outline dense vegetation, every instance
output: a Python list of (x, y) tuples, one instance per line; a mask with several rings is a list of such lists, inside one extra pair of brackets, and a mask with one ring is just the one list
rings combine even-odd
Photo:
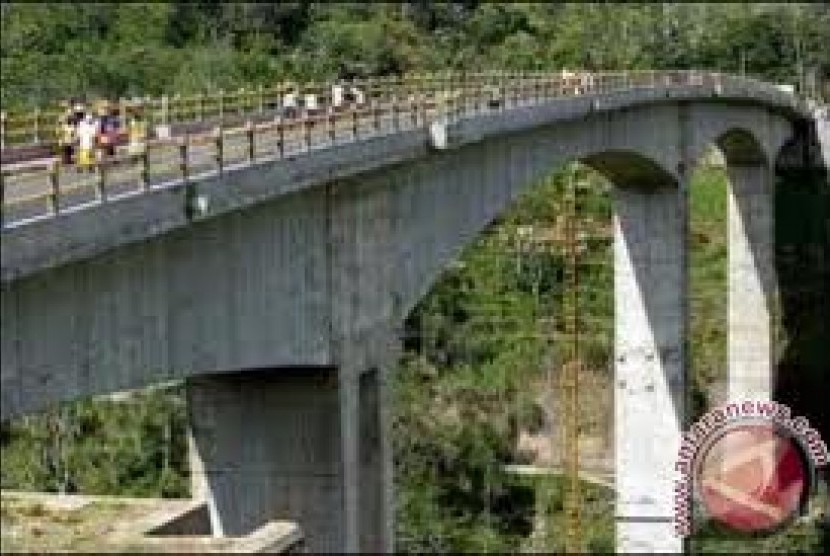
[(461, 2), (345, 3), (282, 2), (268, 3), (161, 2), (157, 3), (2, 3), (2, 32), (0, 36), (0, 77), (3, 104), (37, 103), (78, 94), (124, 95), (227, 88), (254, 83), (271, 83), (285, 79), (321, 79), (341, 72), (376, 75), (419, 70), (492, 68), (535, 69), (570, 67), (618, 69), (641, 68), (709, 68), (760, 75), (770, 79), (797, 82), (802, 69), (830, 74), (830, 11), (826, 4), (737, 4), (495, 3), (469, 0)]
[[(523, 4), (468, 1), (346, 4), (291, 2), (276, 4), (195, 3), (103, 4), (3, 4), (0, 79), (3, 105), (35, 103), (80, 93), (121, 95), (226, 88), (291, 79), (320, 79), (343, 73), (373, 75), (447, 68), (711, 68), (797, 83), (804, 68), (826, 76), (830, 71), (830, 8), (821, 4)], [(563, 359), (561, 318), (550, 329), (543, 317), (558, 316), (563, 299), (562, 202), (564, 188), (573, 181), (588, 188), (579, 216), (589, 235), (607, 237), (610, 215), (607, 183), (581, 166), (564, 168), (537, 185), (472, 244), (422, 301), (406, 323), (405, 355), (397, 375), (395, 428), (399, 548), (410, 551), (561, 550), (561, 489), (557, 479), (518, 477), (505, 471), (505, 463), (535, 462), (533, 454), (519, 448), (522, 433), (558, 433), (558, 416), (546, 414), (544, 393)], [(187, 493), (182, 401), (175, 388), (143, 394), (126, 402), (85, 401), (2, 426), (2, 487), (180, 497)], [(725, 359), (725, 176), (721, 168), (701, 168), (692, 186), (692, 341), (696, 410), (717, 396)], [(608, 388), (612, 339), (611, 265), (607, 241), (599, 240), (583, 254), (583, 359), (588, 369), (584, 381), (595, 388), (585, 397), (581, 425), (584, 437), (599, 439), (595, 455), (600, 462), (608, 447), (602, 442), (610, 423)], [(610, 493), (600, 487), (586, 487), (585, 548), (605, 552), (612, 547)], [(796, 546), (805, 551), (817, 546), (809, 535), (792, 546), (786, 538), (755, 545), (759, 552)], [(552, 239), (548, 249), (524, 240), (526, 230)], [(698, 549), (716, 549), (717, 535), (707, 530)], [(821, 269), (812, 289), (822, 288)]]

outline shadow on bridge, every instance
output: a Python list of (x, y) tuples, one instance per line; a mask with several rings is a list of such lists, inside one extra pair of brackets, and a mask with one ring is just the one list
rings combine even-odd
[[(776, 371), (775, 399), (791, 407), (796, 415), (805, 415), (826, 441), (830, 439), (830, 406), (826, 400), (830, 389), (830, 192), (827, 169), (807, 164), (807, 155), (793, 144), (783, 152), (776, 170), (776, 225), (775, 229), (776, 267), (779, 283), (781, 311), (780, 325), (783, 340)], [(801, 164), (793, 163), (793, 156), (802, 158)], [(825, 535), (824, 545), (829, 546)]]

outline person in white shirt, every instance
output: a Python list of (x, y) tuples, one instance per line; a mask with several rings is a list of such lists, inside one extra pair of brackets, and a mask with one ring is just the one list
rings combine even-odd
[(298, 105), (298, 97), (297, 93), (295, 89), (291, 88), (284, 94), (283, 99), (283, 113), (285, 117), (291, 118), (296, 117), (297, 113)]
[(339, 83), (332, 85), (332, 100), (331, 105), (334, 110), (339, 110), (343, 106), (344, 102), (344, 95), (345, 91), (343, 85)]
[(95, 153), (96, 139), (98, 132), (99, 126), (98, 122), (91, 113), (87, 113), (77, 126), (77, 134), (79, 151), (78, 156), (78, 166), (79, 170), (85, 169), (93, 172), (95, 161)]
[(305, 99), (304, 106), (306, 113), (313, 113), (317, 111), (318, 107), (317, 96), (311, 93), (305, 94)]
[(351, 90), (354, 101), (357, 106), (362, 106), (365, 102), (365, 94), (359, 87), (353, 86)]

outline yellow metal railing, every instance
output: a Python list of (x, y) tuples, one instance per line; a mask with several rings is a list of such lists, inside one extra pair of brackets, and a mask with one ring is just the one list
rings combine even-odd
[(277, 117), (262, 123), (248, 121), (234, 127), (223, 126), (223, 115), (262, 110), (270, 103), (279, 107), (281, 88), (239, 92), (231, 94), (149, 99), (146, 104), (154, 121), (206, 121), (213, 117), (216, 124), (210, 131), (147, 141), (144, 154), (137, 156), (118, 154), (115, 158), (97, 163), (87, 172), (49, 160), (3, 167), (0, 192), (4, 224), (57, 213), (74, 204), (93, 201), (103, 202), (110, 196), (133, 190), (146, 190), (163, 183), (184, 182), (216, 172), (223, 173), (228, 166), (252, 163), (259, 160), (277, 160), (287, 155), (374, 135), (422, 127), (439, 116), (451, 122), (463, 117), (568, 97), (600, 94), (633, 89), (670, 89), (674, 87), (700, 87), (708, 94), (716, 95), (726, 91), (731, 95), (760, 92), (772, 101), (793, 102), (793, 97), (774, 85), (740, 77), (696, 71), (650, 71), (591, 73), (574, 71), (550, 73), (534, 72), (517, 73), (495, 72), (462, 74), (416, 75), (363, 81), (359, 84), (366, 96), (366, 102), (361, 106), (349, 105), (335, 111), (330, 105), (330, 86), (310, 83), (302, 85), (303, 94), (319, 94), (319, 111), (302, 113), (292, 118)]
[[(242, 88), (236, 91), (221, 91), (188, 95), (119, 99), (115, 104), (122, 116), (127, 105), (134, 101), (140, 102), (151, 126), (204, 121), (221, 121), (228, 117), (263, 113), (281, 106), (283, 96), (288, 88), (285, 84), (271, 87), (256, 87)], [(0, 148), (49, 144), (54, 141), (55, 129), (58, 119), (65, 111), (57, 104), (31, 110), (15, 109), (0, 112)], [(411, 75), (400, 78), (388, 77), (349, 81), (348, 85), (357, 87), (365, 92), (367, 100), (385, 97), (397, 86), (420, 84), (425, 88), (435, 86), (440, 77), (435, 75)], [(295, 83), (300, 97), (313, 93), (323, 106), (330, 101), (330, 87), (323, 83)]]

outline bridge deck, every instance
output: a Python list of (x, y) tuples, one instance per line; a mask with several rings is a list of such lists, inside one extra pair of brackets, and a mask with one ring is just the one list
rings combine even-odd
[(52, 216), (72, 208), (101, 202), (175, 181), (197, 180), (200, 176), (267, 157), (295, 157), (306, 151), (425, 126), (442, 114), (453, 121), (492, 111), (548, 102), (555, 99), (602, 95), (614, 92), (644, 89), (702, 87), (716, 94), (728, 89), (746, 92), (746, 96), (760, 95), (783, 104), (794, 104), (795, 99), (772, 85), (718, 74), (695, 72), (641, 72), (635, 73), (581, 74), (575, 77), (556, 74), (515, 79), (502, 84), (497, 97), (485, 83), (469, 80), (455, 81), (442, 102), (435, 99), (441, 91), (395, 90), (386, 97), (406, 100), (381, 103), (283, 121), (279, 119), (205, 133), (204, 123), (190, 128), (194, 135), (151, 141), (144, 157), (117, 156), (116, 160), (99, 163), (88, 172), (58, 164), (52, 159), (3, 166), (2, 203), (3, 227), (25, 224), (32, 219)]

